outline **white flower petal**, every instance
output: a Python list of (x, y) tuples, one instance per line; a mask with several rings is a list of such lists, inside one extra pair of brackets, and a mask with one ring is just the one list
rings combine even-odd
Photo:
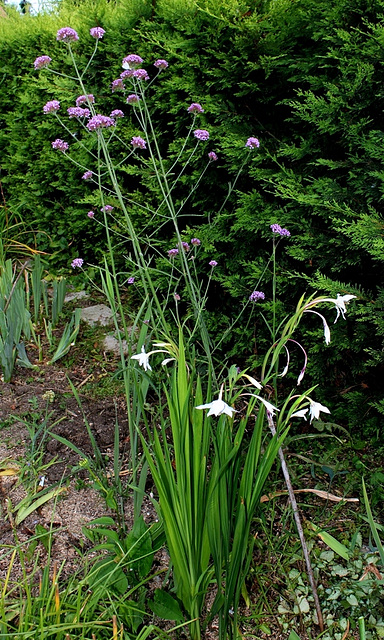
[(304, 376), (305, 372), (305, 368), (303, 368), (300, 373), (297, 380), (297, 385), (301, 385), (300, 384)]
[(287, 373), (289, 369), (289, 363), (288, 361), (283, 371), (280, 375), (282, 377), (284, 377)]
[(296, 412), (291, 415), (291, 418), (297, 417), (301, 417), (306, 419), (306, 415), (308, 411), (308, 408), (304, 408), (306, 409), (302, 409)]
[(168, 358), (164, 359), (161, 363), (162, 366), (164, 366), (168, 364), (169, 362), (174, 361), (175, 361), (175, 358)]
[(261, 390), (263, 388), (261, 384), (253, 377), (249, 375), (244, 373), (243, 376), (249, 380), (255, 387)]

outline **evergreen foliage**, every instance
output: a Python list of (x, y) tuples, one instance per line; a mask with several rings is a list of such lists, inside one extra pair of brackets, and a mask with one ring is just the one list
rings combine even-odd
[[(212, 331), (229, 325), (260, 280), (267, 297), (263, 310), (267, 316), (272, 274), (265, 268), (271, 247), (270, 224), (277, 222), (290, 230), (292, 238), (279, 245), (279, 310), (282, 316), (292, 310), (304, 288), (331, 295), (352, 293), (360, 299), (348, 309), (348, 322), (335, 325), (330, 347), (318, 347), (312, 337), (321, 331), (310, 317), (301, 337), (304, 347), (314, 352), (309, 373), (313, 383), (320, 383), (319, 399), (332, 406), (334, 420), (379, 435), (384, 410), (382, 397), (384, 314), (383, 246), (384, 148), (383, 143), (384, 73), (383, 69), (384, 7), (383, 0), (339, 0), (333, 6), (326, 0), (244, 2), (240, 0), (122, 0), (117, 3), (85, 0), (80, 4), (63, 0), (58, 15), (20, 16), (13, 13), (0, 21), (0, 66), (3, 87), (0, 93), (0, 151), (2, 158), (1, 179), (10, 209), (23, 215), (39, 232), (40, 249), (51, 251), (56, 266), (68, 266), (71, 258), (81, 254), (89, 262), (99, 261), (105, 246), (101, 231), (96, 234), (85, 213), (99, 204), (92, 188), (81, 180), (81, 172), (52, 151), (50, 141), (64, 134), (54, 120), (41, 113), (47, 99), (60, 99), (65, 111), (77, 96), (69, 80), (33, 71), (33, 60), (42, 53), (63, 61), (63, 48), (54, 40), (57, 28), (69, 24), (78, 31), (77, 53), (85, 62), (91, 51), (89, 28), (100, 24), (107, 32), (95, 56), (89, 90), (94, 92), (102, 113), (122, 106), (118, 94), (110, 94), (110, 84), (121, 72), (121, 59), (130, 52), (138, 53), (148, 62), (165, 57), (171, 64), (151, 95), (151, 106), (164, 149), (173, 162), (189, 124), (186, 108), (193, 100), (205, 106), (198, 125), (210, 130), (212, 145), (220, 160), (210, 167), (189, 205), (188, 216), (182, 220), (187, 239), (197, 234), (202, 240), (206, 258), (218, 260), (207, 318)], [(261, 321), (250, 314), (229, 334), (224, 349), (239, 364), (258, 365), (258, 349), (269, 340)], [(130, 165), (122, 178), (127, 192), (141, 204), (154, 202), (159, 194), (149, 171)], [(166, 225), (159, 230), (139, 206), (131, 212), (143, 237), (147, 236), (161, 253), (173, 246), (172, 229)], [(237, 181), (236, 190), (220, 211), (220, 205), (244, 157), (244, 142), (250, 136), (259, 136), (261, 143)], [(178, 197), (182, 200), (206, 161), (202, 156), (195, 156)], [(125, 118), (123, 136), (138, 135), (133, 122)], [(116, 142), (116, 156), (122, 153)]]

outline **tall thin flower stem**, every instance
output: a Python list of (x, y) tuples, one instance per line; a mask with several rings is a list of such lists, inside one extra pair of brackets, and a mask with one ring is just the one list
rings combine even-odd
[[(324, 632), (324, 623), (317, 589), (312, 567), (308, 549), (304, 534), (299, 511), (288, 469), (282, 448), (280, 446), (279, 453), (280, 461), (292, 508), (296, 525), (300, 540), (304, 556), (307, 569), (307, 573), (313, 596), (320, 630)], [(276, 428), (271, 414), (267, 412), (268, 425), (273, 436), (276, 436)]]

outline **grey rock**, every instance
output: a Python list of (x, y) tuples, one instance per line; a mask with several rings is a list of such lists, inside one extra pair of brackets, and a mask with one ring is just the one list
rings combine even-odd
[[(115, 336), (111, 335), (106, 335), (103, 342), (103, 350), (112, 352), (117, 355), (120, 353), (120, 348), (118, 339)], [(122, 341), (123, 352), (125, 355), (128, 351), (128, 346), (126, 340)]]
[(91, 306), (82, 309), (81, 314), (81, 319), (87, 323), (91, 326), (98, 324), (102, 326), (106, 326), (110, 325), (113, 321), (113, 314), (111, 309), (107, 306), (103, 304)]
[(66, 295), (64, 299), (65, 302), (70, 302), (76, 300), (80, 300), (82, 299), (89, 298), (89, 294), (85, 291), (80, 291), (76, 292), (71, 292)]

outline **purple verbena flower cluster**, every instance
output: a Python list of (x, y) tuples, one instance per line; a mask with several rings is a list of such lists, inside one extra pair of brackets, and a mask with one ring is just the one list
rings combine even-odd
[(85, 180), (89, 180), (91, 179), (93, 175), (92, 171), (87, 171), (83, 174), (82, 179)]
[(123, 80), (127, 78), (129, 78), (133, 76), (134, 70), (132, 69), (126, 69), (120, 74), (120, 78)]
[(66, 110), (69, 116), (69, 118), (89, 118), (90, 116), (90, 111), (88, 108), (76, 107), (70, 107)]
[(106, 205), (102, 207), (101, 210), (104, 213), (109, 213), (113, 211), (114, 207), (110, 205)]
[(56, 39), (59, 41), (67, 42), (76, 41), (79, 39), (77, 32), (73, 29), (69, 27), (63, 27), (57, 31), (57, 34)]
[(76, 100), (76, 106), (79, 107), (83, 104), (86, 103), (92, 103), (92, 105), (95, 101), (94, 95), (92, 94), (89, 94), (85, 95), (80, 95)]
[(132, 276), (128, 278), (127, 283), (129, 284), (133, 284), (135, 280), (136, 279)]
[(122, 64), (123, 68), (128, 69), (133, 69), (137, 67), (145, 61), (138, 55), (134, 54), (130, 54), (123, 59)]
[(216, 267), (218, 263), (216, 262), (218, 261), (212, 260), (209, 263), (209, 264), (212, 268)]
[(172, 258), (178, 255), (179, 251), (177, 248), (174, 248), (168, 251), (169, 258), (170, 257)]
[(131, 143), (134, 149), (138, 148), (142, 149), (146, 149), (146, 143), (144, 139), (142, 137), (138, 136), (134, 136), (131, 140)]
[(125, 88), (123, 82), (121, 78), (119, 78), (113, 81), (111, 86), (112, 92), (119, 91), (124, 91)]
[(135, 94), (131, 94), (127, 97), (126, 102), (129, 104), (137, 104), (140, 100), (139, 96)]
[(254, 302), (265, 299), (265, 295), (263, 292), (255, 290), (255, 291), (252, 292), (249, 298), (250, 301)]
[(76, 268), (81, 268), (83, 264), (84, 260), (81, 258), (76, 258), (72, 261), (71, 265), (73, 269)]
[(49, 64), (52, 60), (49, 56), (45, 55), (36, 58), (34, 62), (34, 66), (35, 70), (37, 70), (45, 67), (49, 65)]
[(190, 251), (190, 247), (188, 243), (187, 242), (183, 242), (181, 243), (184, 250), (186, 252)]
[(218, 159), (218, 157), (215, 152), (212, 151), (208, 153), (208, 157), (211, 162), (219, 160)]
[(61, 139), (57, 139), (51, 143), (54, 150), (60, 150), (64, 152), (68, 150), (69, 146), (69, 144)]
[(198, 129), (194, 131), (194, 137), (199, 140), (202, 141), (207, 141), (209, 138), (209, 132), (206, 130), (200, 129)]
[(60, 108), (60, 102), (57, 100), (51, 100), (53, 101), (48, 101), (43, 107), (43, 112), (46, 113), (57, 112)]
[(194, 246), (199, 246), (201, 243), (200, 239), (196, 238), (192, 238), (191, 240), (191, 244)]
[(90, 34), (93, 38), (97, 39), (101, 39), (105, 33), (105, 31), (103, 28), (99, 27), (94, 27), (90, 29)]
[(87, 214), (88, 217), (90, 218), (94, 218), (95, 214), (93, 211), (89, 211)]
[(258, 139), (254, 137), (249, 137), (245, 145), (247, 148), (251, 149), (258, 148), (260, 145), (260, 143)]
[(110, 117), (99, 114), (97, 114), (90, 119), (86, 125), (89, 131), (94, 131), (100, 128), (107, 128), (115, 125), (115, 121)]
[(278, 224), (271, 224), (270, 227), (273, 233), (277, 234), (281, 236), (290, 237), (291, 234), (290, 233), (287, 229), (283, 228)]
[(149, 76), (146, 70), (141, 68), (137, 69), (135, 69), (133, 73), (133, 77), (140, 81), (143, 80), (149, 80)]
[(188, 113), (202, 113), (205, 111), (199, 103), (193, 103), (187, 108)]
[(119, 110), (120, 109), (116, 109), (111, 112), (110, 117), (114, 119), (119, 118), (123, 118), (124, 116), (124, 115), (123, 111)]
[(166, 69), (169, 65), (167, 61), (163, 59), (159, 59), (155, 61), (154, 66), (159, 69), (161, 70)]

